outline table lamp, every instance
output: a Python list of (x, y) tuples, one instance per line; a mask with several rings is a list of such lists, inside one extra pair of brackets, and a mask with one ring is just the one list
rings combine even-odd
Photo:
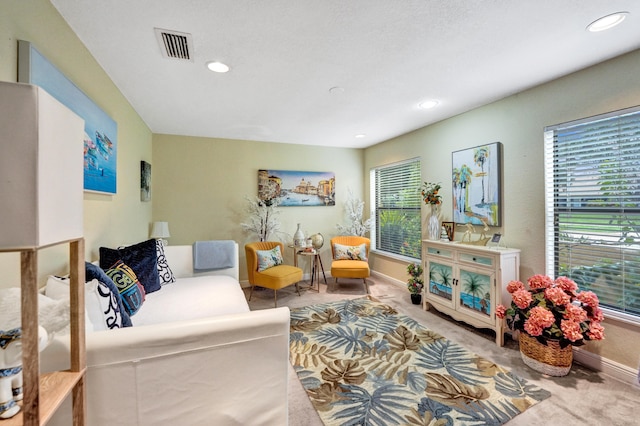
[(169, 227), (168, 226), (168, 222), (160, 221), (158, 222), (153, 222), (150, 238), (158, 239), (162, 241), (163, 245), (167, 245), (167, 241), (164, 239), (170, 237)]

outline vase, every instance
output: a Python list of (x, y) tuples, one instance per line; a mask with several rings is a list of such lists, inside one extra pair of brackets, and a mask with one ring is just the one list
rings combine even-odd
[(554, 340), (547, 340), (547, 345), (542, 344), (535, 338), (523, 332), (519, 333), (519, 343), (522, 361), (531, 368), (539, 372), (552, 376), (566, 376), (570, 371), (573, 359), (573, 353), (571, 344), (561, 349), (559, 342)]
[(411, 298), (412, 304), (417, 305), (421, 304), (422, 300), (422, 295), (418, 293), (411, 293)]
[(305, 239), (304, 234), (300, 227), (300, 223), (297, 224), (297, 229), (294, 234), (294, 237), (293, 242), (295, 247), (300, 247), (304, 246), (305, 243)]
[(441, 227), (439, 218), (440, 210), (439, 205), (431, 205), (429, 216), (427, 222), (427, 239), (432, 240), (440, 240), (441, 236)]

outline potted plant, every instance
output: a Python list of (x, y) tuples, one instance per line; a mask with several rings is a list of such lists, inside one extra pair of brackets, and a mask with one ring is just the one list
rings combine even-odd
[(420, 304), (422, 300), (422, 296), (421, 292), (424, 285), (423, 279), (421, 277), (423, 270), (422, 266), (418, 263), (412, 263), (407, 266), (407, 272), (410, 277), (407, 285), (408, 289), (411, 294), (411, 299), (413, 304)]
[(534, 275), (528, 279), (528, 289), (521, 281), (510, 281), (506, 290), (513, 296), (510, 308), (500, 305), (496, 306), (496, 317), (505, 318), (510, 329), (518, 331), (521, 355), (524, 362), (535, 370), (554, 376), (564, 376), (569, 372), (573, 358), (572, 347), (583, 345), (585, 340), (600, 340), (604, 338), (604, 329), (601, 324), (604, 319), (597, 295), (590, 291), (579, 291), (576, 282), (566, 277), (559, 277), (555, 279), (542, 275)]

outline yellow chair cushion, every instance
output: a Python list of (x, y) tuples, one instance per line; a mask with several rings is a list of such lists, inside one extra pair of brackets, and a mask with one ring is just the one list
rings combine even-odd
[(370, 274), (369, 264), (365, 261), (351, 260), (333, 260), (331, 267), (331, 274), (333, 277), (344, 278), (367, 278)]
[(303, 272), (300, 268), (289, 265), (278, 265), (259, 272), (255, 272), (254, 277), (255, 285), (275, 290), (283, 288), (296, 283), (302, 280)]

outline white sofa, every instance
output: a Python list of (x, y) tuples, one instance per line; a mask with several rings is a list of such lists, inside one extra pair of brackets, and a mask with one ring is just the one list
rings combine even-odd
[[(141, 310), (132, 317), (133, 327), (86, 333), (87, 361), (87, 426), (134, 425), (286, 425), (288, 421), (287, 387), (288, 383), (289, 308), (250, 311), (238, 280), (238, 247), (236, 243), (235, 248), (235, 268), (193, 275), (192, 246), (166, 246), (165, 252), (168, 263), (177, 279), (175, 283), (165, 284), (160, 291), (148, 294)], [(41, 355), (41, 368), (43, 372), (67, 367), (68, 337), (58, 336)], [(55, 414), (49, 425), (71, 425), (70, 401), (65, 401), (65, 405)]]

